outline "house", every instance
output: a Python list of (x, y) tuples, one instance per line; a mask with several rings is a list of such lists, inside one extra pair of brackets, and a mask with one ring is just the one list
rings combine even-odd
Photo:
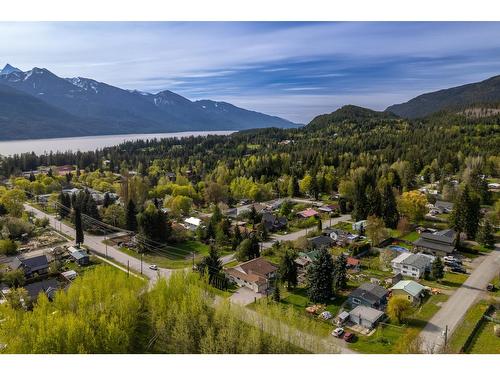
[(329, 248), (335, 245), (335, 241), (329, 236), (323, 235), (319, 236), (313, 237), (309, 239), (308, 240), (311, 246), (315, 249), (325, 248)]
[(347, 268), (355, 271), (359, 271), (360, 267), (360, 260), (350, 256), (346, 259), (347, 264)]
[(266, 207), (267, 209), (272, 210), (272, 211), (277, 210), (280, 208), (284, 201), (284, 199), (278, 199), (271, 201), (267, 202)]
[(326, 205), (318, 208), (318, 211), (321, 211), (327, 213), (331, 213), (339, 210), (339, 206), (337, 205)]
[(338, 325), (342, 325), (346, 323), (349, 318), (349, 313), (346, 311), (342, 311), (337, 317), (335, 321), (336, 324)]
[(63, 273), (62, 271), (61, 276), (68, 281), (73, 281), (77, 276), (78, 275), (76, 271), (74, 270), (69, 270), (64, 272)]
[(413, 304), (420, 304), (422, 297), (424, 296), (425, 288), (424, 286), (412, 280), (402, 280), (389, 289), (392, 291), (392, 296), (403, 296), (409, 300)]
[(82, 190), (77, 188), (72, 188), (70, 189), (62, 189), (62, 192), (66, 194), (67, 194), (71, 195), (69, 196), (76, 195)]
[(64, 166), (59, 166), (54, 168), (54, 174), (56, 174), (60, 176), (65, 175), (69, 173), (72, 173), (74, 170), (75, 169), (73, 165), (62, 165)]
[(90, 258), (88, 254), (84, 249), (71, 246), (67, 248), (70, 255), (73, 259), (78, 265), (83, 266), (88, 265), (90, 262)]
[(288, 222), (287, 221), (286, 217), (282, 216), (280, 217), (269, 212), (264, 212), (262, 216), (262, 223), (268, 232), (269, 231), (275, 231), (280, 230), (284, 228), (286, 228)]
[(442, 214), (445, 213), (445, 214), (450, 213), (453, 209), (453, 203), (444, 201), (437, 200), (434, 205), (434, 207), (438, 212)]
[(362, 220), (357, 222), (356, 222), (352, 224), (352, 227), (353, 231), (361, 231), (365, 230), (367, 222), (366, 220)]
[(26, 277), (36, 276), (41, 275), (47, 274), (49, 269), (49, 262), (46, 254), (42, 254), (44, 255), (40, 255), (29, 257), (24, 257), (18, 256), (11, 262), (10, 267), (13, 270), (23, 269)]
[(193, 217), (190, 217), (184, 220), (184, 224), (187, 229), (196, 230), (201, 224), (201, 219)]
[(51, 301), (55, 295), (56, 291), (60, 289), (60, 286), (58, 280), (53, 278), (52, 279), (48, 279), (37, 282), (30, 284), (25, 285), (23, 288), (26, 290), (31, 301), (35, 301), (38, 297), (40, 293), (45, 293)]
[(225, 273), (231, 281), (242, 287), (246, 287), (257, 293), (267, 293), (271, 286), (271, 282), (276, 276), (278, 267), (261, 257), (259, 257), (230, 268), (225, 269)]
[(312, 217), (318, 217), (319, 215), (319, 213), (315, 210), (311, 208), (304, 210), (297, 213), (297, 216), (301, 218), (307, 218), (305, 219)]
[(365, 283), (350, 293), (348, 297), (348, 302), (351, 307), (355, 307), (360, 305), (374, 308), (379, 309), (383, 309), (386, 304), (387, 300), (388, 290), (380, 286), (373, 283)]
[(349, 314), (349, 319), (355, 324), (361, 325), (363, 327), (369, 329), (373, 329), (380, 320), (384, 317), (384, 313), (381, 311), (367, 306), (357, 305)]
[(447, 229), (433, 233), (422, 233), (420, 238), (413, 242), (413, 244), (417, 250), (426, 253), (438, 256), (445, 256), (450, 254), (455, 251), (455, 246), (456, 232), (451, 229)]
[(308, 252), (299, 252), (297, 257), (294, 262), (298, 265), (298, 269), (299, 273), (304, 273), (309, 265), (315, 260), (317, 259), (319, 252), (320, 251), (316, 249)]
[(166, 171), (165, 176), (169, 181), (174, 182), (175, 182), (176, 178), (176, 174), (173, 172), (167, 172)]
[(416, 278), (422, 278), (426, 270), (430, 270), (431, 265), (434, 260), (434, 257), (429, 255), (419, 253), (415, 254), (408, 252), (406, 252), (401, 254), (391, 261), (391, 264), (394, 275), (399, 273), (405, 276)]

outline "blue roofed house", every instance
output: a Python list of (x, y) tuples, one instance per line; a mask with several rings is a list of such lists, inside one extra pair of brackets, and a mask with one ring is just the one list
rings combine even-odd
[(13, 270), (17, 270), (22, 269), (26, 277), (30, 277), (34, 276), (47, 274), (49, 270), (49, 262), (46, 254), (31, 256), (19, 256), (15, 258), (11, 263), (9, 267)]
[(351, 307), (355, 307), (360, 305), (382, 310), (387, 303), (388, 290), (376, 284), (370, 283), (365, 283), (350, 293), (348, 297), (348, 302)]
[(90, 263), (90, 259), (89, 255), (84, 249), (71, 246), (68, 249), (69, 254), (78, 265), (83, 266), (87, 265)]
[(413, 304), (419, 304), (424, 296), (425, 290), (424, 286), (412, 280), (402, 280), (390, 288), (393, 296), (402, 296), (408, 299)]

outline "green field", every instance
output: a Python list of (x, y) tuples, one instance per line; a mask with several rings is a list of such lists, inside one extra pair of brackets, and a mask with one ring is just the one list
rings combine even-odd
[(467, 279), (470, 276), (466, 274), (457, 273), (445, 272), (444, 277), (440, 282), (427, 280), (420, 280), (421, 284), (427, 286), (440, 289), (455, 289), (461, 286)]
[(476, 354), (500, 354), (500, 338), (494, 334), (494, 329), (495, 323), (487, 321), (482, 324), (473, 341), (470, 349), (467, 353)]
[(473, 329), (486, 310), (489, 304), (485, 301), (481, 301), (470, 308), (467, 312), (463, 320), (457, 328), (453, 334), (450, 340), (449, 345), (449, 350), (454, 353), (458, 353), (465, 343), (471, 334)]

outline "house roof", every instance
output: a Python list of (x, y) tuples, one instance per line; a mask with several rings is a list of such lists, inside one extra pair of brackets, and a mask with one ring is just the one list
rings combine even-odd
[(275, 272), (278, 268), (274, 265), (265, 259), (260, 257), (243, 263), (233, 268), (237, 269), (239, 268), (247, 274), (254, 274), (264, 276), (268, 275), (270, 273)]
[(12, 269), (18, 269), (21, 265), (28, 268), (32, 270), (47, 268), (49, 265), (47, 257), (45, 254), (29, 257), (16, 257), (11, 264)]
[(374, 323), (378, 321), (384, 314), (383, 312), (367, 306), (359, 305), (357, 307), (352, 310), (349, 314), (350, 315), (359, 317), (364, 320)]
[(365, 283), (350, 293), (350, 296), (356, 298), (361, 298), (373, 304), (378, 302), (382, 299), (388, 294), (388, 290), (378, 285), (371, 283)]
[(347, 265), (350, 266), (356, 266), (360, 264), (360, 260), (353, 257), (347, 257)]
[(427, 255), (418, 253), (417, 254), (409, 253), (403, 253), (392, 261), (394, 263), (400, 263), (400, 264), (412, 266), (416, 268), (422, 269), (429, 266), (432, 261), (431, 257)]
[(224, 271), (229, 275), (251, 283), (262, 284), (266, 282), (266, 280), (264, 277), (254, 274), (248, 274), (240, 271), (234, 268), (230, 268)]
[(436, 207), (441, 207), (449, 210), (453, 209), (453, 203), (444, 201), (437, 200), (434, 205)]
[(331, 246), (333, 245), (335, 241), (329, 236), (323, 235), (315, 237), (309, 239), (309, 240), (314, 247), (324, 247)]
[(183, 221), (194, 226), (199, 226), (201, 223), (201, 219), (193, 217), (190, 217), (186, 219)]
[(416, 297), (420, 295), (425, 288), (425, 287), (418, 283), (412, 280), (401, 280), (396, 284), (392, 287), (389, 289), (394, 290), (403, 290), (407, 293), (414, 297)]
[(451, 229), (447, 229), (438, 232), (432, 233), (422, 233), (421, 237), (412, 243), (416, 246), (427, 248), (433, 250), (442, 251), (448, 253), (455, 251), (454, 240), (457, 233)]
[(51, 291), (54, 292), (59, 288), (59, 282), (55, 279), (47, 279), (41, 281), (30, 284), (25, 285), (24, 288), (27, 292), (29, 296), (32, 300), (36, 299), (41, 292), (50, 293)]
[(316, 260), (319, 254), (319, 250), (315, 249), (308, 252), (300, 252), (299, 255), (303, 257), (308, 258), (312, 261)]
[(304, 210), (297, 213), (297, 215), (301, 216), (305, 218), (313, 217), (314, 216), (318, 215), (318, 212), (315, 210), (311, 208)]

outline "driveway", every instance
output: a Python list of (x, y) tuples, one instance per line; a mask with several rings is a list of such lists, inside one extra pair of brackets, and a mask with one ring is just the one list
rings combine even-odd
[(483, 257), (482, 261), (472, 272), (468, 278), (443, 305), (441, 309), (432, 317), (421, 333), (422, 345), (421, 350), (427, 353), (436, 353), (444, 346), (444, 338), (442, 333), (448, 326), (448, 338), (450, 338), (455, 329), (459, 325), (469, 308), (478, 300), (485, 295), (485, 289), (487, 285), (500, 271), (500, 244), (496, 244), (495, 249), (489, 254)]
[(230, 302), (236, 304), (243, 306), (247, 305), (263, 297), (262, 293), (257, 293), (246, 287), (241, 287), (229, 298)]

